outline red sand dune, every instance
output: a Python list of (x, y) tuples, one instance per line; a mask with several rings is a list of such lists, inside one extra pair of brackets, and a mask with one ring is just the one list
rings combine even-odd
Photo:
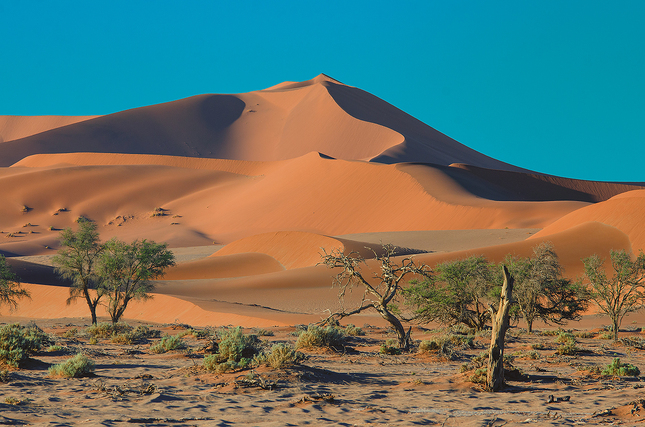
[[(136, 305), (126, 316), (153, 321), (203, 323), (273, 324), (320, 317), (338, 305), (336, 290), (331, 288), (332, 271), (317, 265), (321, 248), (360, 252), (370, 258), (362, 242), (333, 236), (358, 233), (413, 232), (420, 230), (543, 229), (532, 238), (519, 242), (488, 246), (473, 250), (416, 255), (418, 260), (432, 264), (481, 252), (496, 263), (509, 253), (527, 256), (539, 240), (553, 241), (569, 276), (581, 273), (580, 258), (612, 249), (645, 247), (645, 233), (639, 225), (645, 192), (641, 184), (582, 181), (539, 174), (492, 159), (455, 141), (373, 95), (322, 75), (305, 82), (286, 82), (264, 90), (235, 95), (203, 95), (93, 118), (0, 118), (0, 166), (0, 182), (0, 253), (11, 255), (54, 254), (60, 229), (73, 226), (80, 215), (96, 220), (102, 238), (145, 239), (168, 242), (171, 247), (228, 244), (213, 256), (176, 265), (159, 284), (158, 293), (168, 295), (146, 305)], [(68, 291), (63, 287), (31, 287), (39, 300), (20, 307), (23, 316), (86, 316), (85, 307), (58, 307)], [(47, 282), (51, 269), (15, 260), (11, 261), (32, 282)], [(359, 298), (362, 292), (348, 294), (348, 300)]]
[(150, 154), (247, 160), (282, 160), (301, 156), (313, 150), (336, 158), (371, 160), (383, 163), (413, 161), (446, 165), (459, 162), (485, 167), (518, 171), (522, 169), (496, 160), (475, 151), (442, 134), (384, 101), (364, 91), (339, 83), (323, 74), (311, 80), (238, 95), (201, 95), (176, 101), (111, 114), (0, 144), (0, 165), (8, 166), (29, 155), (47, 153), (100, 152)]
[(100, 116), (0, 116), (0, 143), (23, 138), (53, 129), (95, 118)]
[[(631, 248), (636, 255), (639, 251), (645, 250), (645, 227), (643, 227), (643, 221), (645, 209), (645, 190), (636, 190), (617, 195), (606, 201), (582, 208), (564, 216), (531, 238), (541, 238), (546, 235), (566, 230), (589, 221), (596, 221), (617, 228), (630, 238)], [(615, 250), (622, 249), (616, 246)], [(606, 256), (609, 251), (605, 251)]]

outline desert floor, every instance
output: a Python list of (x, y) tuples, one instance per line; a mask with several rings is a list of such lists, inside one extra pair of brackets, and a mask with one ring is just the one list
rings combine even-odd
[[(460, 373), (460, 367), (484, 351), (490, 340), (484, 333), (474, 339), (474, 347), (457, 348), (452, 360), (433, 351), (394, 355), (380, 354), (380, 346), (394, 334), (386, 328), (363, 325), (364, 336), (349, 337), (343, 349), (303, 349), (307, 359), (293, 368), (276, 370), (264, 367), (223, 374), (210, 373), (201, 366), (208, 339), (196, 339), (186, 324), (148, 325), (166, 335), (182, 334), (188, 348), (161, 354), (151, 354), (150, 348), (158, 339), (133, 345), (118, 345), (105, 338), (91, 345), (86, 330), (88, 323), (82, 319), (56, 319), (36, 322), (61, 348), (55, 351), (42, 350), (22, 370), (10, 369), (0, 385), (0, 423), (11, 425), (220, 425), (440, 425), (444, 426), (559, 425), (630, 425), (641, 422), (645, 415), (642, 378), (602, 376), (593, 372), (593, 367), (604, 367), (615, 358), (645, 368), (645, 351), (602, 338), (602, 329), (587, 330), (587, 335), (573, 329), (580, 351), (571, 357), (557, 354), (556, 329), (541, 329), (530, 334), (519, 328), (509, 330), (505, 355), (512, 355), (514, 364), (525, 376), (508, 380), (506, 390), (496, 393), (485, 392), (469, 380), (471, 373)], [(74, 379), (48, 377), (48, 367), (64, 360), (81, 351), (97, 363), (94, 376)], [(266, 343), (283, 342), (296, 343), (296, 326), (267, 328), (259, 338)], [(412, 337), (418, 343), (446, 333), (445, 329), (414, 328)], [(640, 338), (640, 328), (630, 322), (620, 336)], [(548, 403), (550, 395), (557, 399), (569, 397), (567, 401)], [(245, 329), (249, 334), (259, 330)]]

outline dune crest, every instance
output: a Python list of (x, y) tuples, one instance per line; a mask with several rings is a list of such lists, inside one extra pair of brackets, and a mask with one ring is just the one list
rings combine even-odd
[(0, 116), (0, 143), (23, 138), (53, 129), (77, 123), (95, 118), (100, 116), (6, 116)]

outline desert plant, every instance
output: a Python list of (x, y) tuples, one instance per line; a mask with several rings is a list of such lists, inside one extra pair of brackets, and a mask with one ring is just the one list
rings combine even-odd
[(94, 324), (87, 328), (85, 332), (92, 337), (97, 338), (110, 338), (116, 334), (122, 334), (130, 332), (133, 329), (129, 324), (120, 322), (115, 324), (107, 322), (103, 322), (99, 324)]
[(124, 313), (131, 299), (144, 300), (151, 298), (150, 293), (154, 288), (153, 280), (163, 276), (165, 269), (171, 266), (175, 265), (173, 253), (167, 249), (167, 245), (145, 240), (140, 241), (136, 240), (130, 245), (116, 239), (112, 239), (105, 244), (97, 266), (97, 270), (103, 279), (102, 288), (108, 299), (108, 312), (113, 323), (117, 323)]
[(300, 333), (296, 342), (296, 348), (308, 348), (321, 347), (340, 348), (343, 346), (345, 339), (345, 335), (343, 331), (332, 326), (321, 327), (316, 325), (309, 325), (308, 329)]
[(489, 303), (493, 300), (494, 293), (500, 288), (495, 283), (495, 275), (491, 266), (483, 256), (472, 256), (465, 259), (449, 261), (435, 267), (436, 276), (428, 277), (423, 281), (412, 281), (411, 286), (403, 291), (406, 301), (414, 310), (414, 318), (419, 321), (437, 321), (444, 324), (455, 325), (460, 323), (477, 331), (482, 330), (490, 319)]
[(430, 278), (430, 268), (423, 264), (417, 265), (411, 257), (402, 258), (399, 264), (393, 259), (396, 253), (396, 248), (390, 244), (383, 244), (381, 254), (373, 250), (375, 261), (380, 264), (380, 272), (374, 274), (374, 281), (367, 281), (360, 271), (361, 264), (366, 265), (365, 259), (356, 252), (352, 252), (346, 255), (340, 250), (335, 250), (328, 254), (323, 250), (321, 263), (331, 268), (337, 268), (342, 270), (335, 276), (334, 282), (340, 289), (338, 297), (343, 307), (345, 293), (355, 286), (361, 286), (364, 290), (360, 305), (348, 311), (343, 308), (338, 312), (332, 313), (324, 322), (333, 323), (345, 317), (357, 314), (370, 309), (374, 309), (395, 329), (399, 342), (398, 346), (402, 349), (408, 349), (410, 345), (410, 329), (406, 332), (400, 319), (392, 309), (394, 301), (400, 289), (401, 281), (410, 275), (418, 275)]
[(274, 369), (282, 369), (287, 368), (299, 363), (304, 359), (304, 355), (300, 352), (297, 351), (290, 345), (282, 343), (274, 344), (269, 351), (265, 353), (266, 360), (265, 364)]
[(585, 275), (590, 285), (590, 292), (591, 298), (606, 315), (611, 319), (614, 342), (618, 340), (618, 332), (623, 319), (627, 314), (636, 311), (642, 307), (645, 300), (645, 294), (642, 288), (642, 283), (645, 276), (645, 255), (642, 251), (634, 261), (625, 250), (616, 251), (611, 250), (610, 255), (613, 272), (612, 276), (608, 277), (603, 266), (604, 262), (596, 255), (583, 259)]
[(425, 352), (436, 351), (438, 355), (449, 360), (454, 360), (460, 356), (459, 350), (475, 347), (474, 338), (473, 336), (469, 336), (453, 334), (443, 334), (435, 337), (431, 340), (422, 341), (419, 346), (419, 352)]
[(566, 320), (577, 320), (587, 307), (588, 295), (581, 283), (562, 278), (563, 269), (551, 242), (544, 242), (533, 248), (534, 255), (530, 258), (507, 256), (504, 263), (515, 280), (513, 294), (515, 302), (521, 315), (527, 323), (528, 332), (532, 332), (533, 323), (536, 319), (540, 319), (547, 323), (563, 324)]
[(349, 336), (361, 336), (365, 335), (364, 331), (362, 330), (363, 329), (352, 324), (348, 324), (344, 329), (345, 334)]
[(96, 267), (98, 259), (103, 250), (103, 246), (99, 242), (99, 237), (96, 224), (88, 220), (78, 221), (79, 227), (76, 233), (70, 227), (62, 231), (59, 237), (61, 248), (52, 260), (58, 274), (65, 279), (71, 280), (70, 295), (67, 301), (67, 305), (78, 298), (84, 298), (90, 311), (92, 324), (97, 324), (96, 309), (103, 294), (100, 277), (96, 273)]
[[(254, 335), (247, 335), (242, 332), (242, 328), (238, 327), (223, 330), (221, 334), (217, 353), (205, 357), (203, 361), (203, 365), (207, 370), (219, 373), (246, 368), (258, 353), (258, 338)], [(258, 358), (255, 363), (261, 363), (265, 358)]]
[(50, 376), (55, 377), (77, 378), (91, 375), (95, 369), (95, 363), (82, 353), (78, 353), (73, 357), (60, 364), (55, 365), (50, 367), (48, 371)]
[(626, 346), (643, 350), (645, 350), (645, 339), (644, 339), (640, 337), (624, 337), (619, 340), (619, 341)]
[(174, 350), (186, 349), (186, 344), (178, 334), (174, 336), (166, 336), (162, 337), (160, 341), (150, 347), (150, 352), (159, 354)]
[(158, 338), (161, 333), (159, 330), (151, 330), (146, 326), (140, 325), (133, 329), (118, 333), (113, 333), (111, 337), (111, 342), (119, 344), (133, 344), (137, 343), (146, 342), (150, 338)]
[(21, 298), (30, 297), (28, 292), (21, 287), (19, 279), (12, 270), (10, 265), (7, 263), (4, 255), (0, 255), (0, 306), (3, 304), (9, 305), (11, 309), (17, 307), (17, 301)]
[(18, 367), (26, 361), (30, 355), (40, 350), (44, 345), (48, 345), (51, 341), (49, 337), (41, 330), (34, 326), (25, 328), (17, 324), (4, 325), (0, 329), (0, 361), (8, 364), (12, 366)]
[(633, 365), (629, 364), (625, 364), (621, 363), (619, 358), (615, 358), (602, 372), (602, 375), (623, 376), (639, 376), (640, 372), (639, 368)]
[(272, 330), (261, 328), (253, 328), (253, 334), (257, 336), (274, 336), (274, 332)]
[(72, 328), (63, 333), (63, 337), (67, 338), (71, 338), (75, 337), (78, 333), (78, 329), (76, 328)]

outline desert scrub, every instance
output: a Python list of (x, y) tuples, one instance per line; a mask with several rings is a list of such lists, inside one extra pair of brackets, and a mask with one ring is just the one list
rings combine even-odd
[(305, 358), (304, 354), (295, 350), (290, 344), (279, 343), (272, 346), (272, 348), (267, 352), (258, 353), (254, 358), (252, 364), (256, 366), (265, 365), (275, 369), (282, 369), (290, 367), (301, 362)]
[(108, 322), (104, 322), (102, 323), (94, 324), (87, 328), (85, 332), (92, 337), (97, 338), (111, 338), (113, 334), (119, 334), (129, 332), (133, 329), (130, 325), (120, 322), (115, 324)]
[(51, 339), (40, 328), (33, 326), (25, 328), (17, 324), (11, 324), (0, 327), (0, 361), (15, 367), (18, 367), (28, 359), (29, 355), (39, 351), (43, 346), (51, 343)]
[(181, 336), (176, 335), (174, 336), (166, 336), (162, 337), (160, 341), (150, 347), (150, 351), (153, 353), (159, 354), (167, 352), (173, 350), (185, 349), (186, 345)]
[(559, 344), (556, 352), (561, 355), (574, 355), (578, 353), (580, 349), (576, 344), (575, 338), (573, 334), (565, 332), (561, 332), (558, 336), (555, 341)]
[(270, 330), (262, 328), (253, 328), (253, 334), (257, 336), (274, 336), (274, 332)]
[(433, 338), (432, 340), (425, 340), (420, 343), (419, 348), (419, 352), (425, 353), (426, 352), (436, 351), (439, 356), (444, 357), (450, 360), (454, 360), (460, 356), (459, 350), (470, 348), (475, 348), (474, 336), (459, 335), (453, 334), (443, 334)]
[(392, 355), (400, 355), (402, 352), (398, 345), (398, 340), (394, 339), (388, 339), (380, 346), (379, 353), (383, 354)]
[(349, 336), (364, 336), (365, 334), (362, 328), (356, 326), (352, 324), (348, 324), (344, 329), (344, 333)]
[(210, 330), (206, 329), (202, 329), (198, 330), (199, 329), (190, 328), (188, 331), (190, 335), (191, 335), (197, 339), (205, 339), (209, 338), (212, 334)]
[(602, 375), (621, 376), (639, 376), (640, 372), (639, 368), (633, 365), (629, 364), (625, 364), (621, 363), (619, 358), (615, 358), (602, 372)]
[(80, 352), (73, 357), (60, 364), (55, 365), (50, 367), (48, 371), (50, 376), (55, 377), (77, 378), (91, 375), (94, 371), (95, 367), (95, 363)]
[(127, 344), (129, 345), (137, 343), (143, 343), (147, 342), (151, 338), (159, 338), (162, 331), (150, 329), (148, 326), (140, 325), (135, 328), (125, 332), (117, 333), (113, 333), (111, 337), (111, 342), (119, 344)]
[(70, 329), (64, 333), (63, 332), (63, 337), (66, 338), (72, 338), (76, 337), (78, 333), (78, 329), (76, 328), (72, 328)]
[(645, 349), (645, 341), (643, 338), (639, 337), (625, 337), (619, 339), (619, 342), (628, 347), (636, 348), (641, 350)]
[(322, 327), (315, 325), (310, 325), (307, 329), (299, 334), (296, 343), (296, 348), (310, 348), (321, 347), (340, 348), (343, 346), (345, 339), (345, 333), (341, 330), (332, 326)]
[(585, 331), (581, 331), (574, 334), (576, 337), (585, 339), (588, 338), (594, 338), (596, 335), (596, 333), (592, 332)]
[(207, 370), (218, 373), (247, 368), (254, 357), (259, 353), (258, 349), (259, 343), (257, 336), (244, 334), (241, 327), (227, 329), (222, 331), (218, 345), (217, 353), (204, 357), (203, 364)]

